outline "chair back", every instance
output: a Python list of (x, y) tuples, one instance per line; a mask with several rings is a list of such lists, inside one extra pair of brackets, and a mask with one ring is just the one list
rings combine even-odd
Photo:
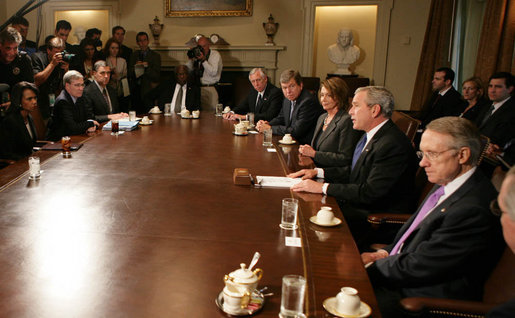
[(309, 91), (315, 96), (317, 97), (320, 86), (320, 78), (318, 77), (304, 77), (302, 78), (303, 82), (303, 87)]
[(39, 108), (35, 108), (31, 113), (38, 139), (39, 140), (45, 140), (46, 138), (47, 129), (47, 125), (44, 120), (42, 116)]
[(508, 246), (506, 247), (503, 254), (485, 284), (484, 289), (483, 302), (491, 304), (499, 304), (515, 298), (515, 275), (513, 275), (513, 270), (515, 267), (515, 255)]
[(417, 130), (421, 123), (420, 120), (418, 120), (404, 113), (397, 111), (393, 111), (392, 118), (391, 116), (392, 121), (396, 124), (399, 129), (404, 132), (409, 139), (413, 142), (414, 138), (416, 134)]

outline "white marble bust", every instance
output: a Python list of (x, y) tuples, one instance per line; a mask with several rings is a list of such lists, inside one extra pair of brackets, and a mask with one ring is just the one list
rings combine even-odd
[(357, 61), (360, 55), (360, 49), (353, 44), (353, 35), (351, 29), (341, 29), (338, 33), (337, 43), (333, 44), (328, 47), (328, 56), (331, 62), (335, 63), (337, 65), (337, 69), (332, 73), (346, 75), (351, 74), (349, 67), (351, 64)]

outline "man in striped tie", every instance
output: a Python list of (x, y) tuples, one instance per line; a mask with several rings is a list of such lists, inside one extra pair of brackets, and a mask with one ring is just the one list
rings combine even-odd
[(423, 134), (418, 155), (421, 159), (420, 164), (425, 170), (429, 181), (436, 185), (416, 212), (398, 232), (392, 244), (377, 252), (361, 254), (364, 264), (370, 264), (368, 270), (383, 317), (403, 317), (398, 301), (404, 297), (431, 297), (461, 299), (480, 299), (482, 295), (482, 287), (489, 272), (496, 262), (503, 247), (498, 219), (489, 210), (490, 203), (497, 193), (491, 183), (476, 166), (480, 155), (480, 136), (476, 127), (466, 119), (454, 117), (443, 117), (428, 124), (427, 128)]

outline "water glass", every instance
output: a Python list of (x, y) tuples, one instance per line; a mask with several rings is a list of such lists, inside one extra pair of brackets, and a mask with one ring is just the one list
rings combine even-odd
[(262, 145), (267, 147), (271, 147), (272, 145), (272, 128), (263, 131), (263, 143)]
[(129, 111), (129, 120), (132, 121), (136, 121), (136, 111)]
[(305, 317), (303, 311), (305, 295), (306, 281), (303, 276), (295, 275), (285, 275), (282, 280), (282, 292), (280, 312), (279, 317), (284, 318), (294, 318)]
[(164, 108), (164, 114), (165, 116), (169, 116), (173, 115), (171, 113), (172, 110), (171, 109), (171, 103), (165, 103)]
[(217, 104), (215, 110), (215, 115), (219, 117), (223, 115), (223, 104)]
[(36, 156), (32, 156), (28, 158), (29, 168), (29, 178), (30, 180), (34, 180), (39, 179), (41, 174), (40, 169), (40, 158)]
[(252, 128), (254, 125), (254, 117), (255, 117), (254, 113), (250, 112), (251, 113), (247, 113), (246, 118), (247, 121), (249, 121), (249, 124)]
[(280, 227), (286, 230), (294, 230), (298, 228), (297, 224), (298, 204), (298, 200), (293, 198), (286, 198), (282, 200), (282, 215)]

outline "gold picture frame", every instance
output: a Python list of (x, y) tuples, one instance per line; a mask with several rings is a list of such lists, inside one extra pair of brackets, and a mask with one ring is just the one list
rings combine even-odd
[(165, 0), (166, 17), (191, 17), (214, 16), (252, 16), (252, 0), (198, 0), (194, 1), (188, 0)]

